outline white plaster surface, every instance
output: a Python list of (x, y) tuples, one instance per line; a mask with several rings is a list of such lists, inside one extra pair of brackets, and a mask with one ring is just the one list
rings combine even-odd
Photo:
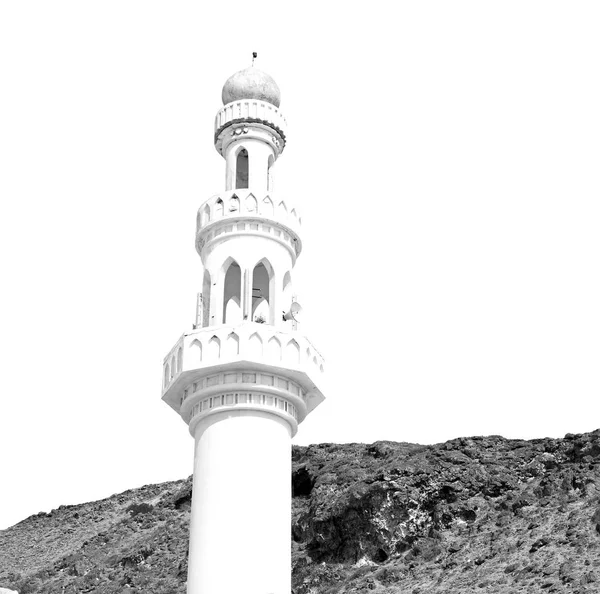
[[(197, 218), (196, 248), (203, 264), (201, 328), (183, 334), (163, 361), (163, 399), (183, 417), (195, 439), (194, 478), (188, 571), (188, 594), (289, 594), (291, 590), (291, 438), (300, 423), (324, 398), (316, 383), (323, 374), (323, 359), (307, 338), (298, 333), (296, 324), (283, 319), (293, 300), (293, 269), (302, 247), (299, 234), (301, 219), (294, 205), (274, 194), (270, 169), (285, 147), (285, 120), (275, 104), (264, 102), (258, 95), (232, 94), (215, 119), (215, 147), (225, 160), (225, 190), (201, 204)], [(247, 151), (248, 180), (245, 159), (237, 159), (241, 151)]]
[(234, 411), (212, 415), (196, 427), (194, 474), (188, 581), (188, 594), (288, 594), (291, 590), (291, 552), (290, 535), (291, 513), (291, 454), (290, 427), (285, 421), (266, 413), (255, 411)]

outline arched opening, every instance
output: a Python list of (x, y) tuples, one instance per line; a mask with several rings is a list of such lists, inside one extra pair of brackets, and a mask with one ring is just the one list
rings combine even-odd
[(231, 213), (235, 212), (239, 212), (240, 208), (240, 203), (239, 199), (237, 195), (233, 194), (229, 201), (229, 212)]
[(237, 296), (234, 296), (229, 299), (226, 305), (225, 310), (225, 323), (232, 324), (238, 323), (241, 319), (241, 309), (239, 300)]
[(252, 311), (251, 320), (258, 322), (265, 322), (271, 324), (273, 323), (272, 319), (271, 308), (272, 301), (271, 296), (272, 295), (271, 286), (273, 276), (272, 269), (267, 260), (261, 260), (254, 268), (252, 276)]
[(206, 327), (210, 325), (210, 312), (211, 290), (211, 279), (209, 271), (205, 269), (203, 278), (202, 295), (202, 327)]
[(235, 260), (229, 259), (226, 265), (224, 283), (224, 295), (223, 302), (222, 323), (234, 324), (242, 321), (241, 296), (241, 271), (240, 267)]
[(272, 179), (272, 169), (271, 169), (274, 163), (274, 156), (270, 155), (268, 159), (267, 185), (267, 191), (272, 191), (273, 184)]
[(202, 212), (201, 222), (202, 226), (203, 226), (210, 222), (210, 206), (207, 204), (204, 208)]
[(287, 312), (293, 300), (292, 294), (292, 290), (291, 277), (290, 270), (284, 276), (282, 290), (282, 308)]
[(183, 351), (181, 347), (178, 349), (177, 356), (177, 372), (181, 372), (182, 370), (183, 355)]
[(249, 176), (249, 160), (248, 153), (246, 149), (242, 148), (239, 152), (236, 159), (236, 181), (235, 188), (248, 188)]
[(215, 218), (220, 217), (222, 217), (224, 212), (224, 206), (222, 198), (218, 198), (215, 203)]

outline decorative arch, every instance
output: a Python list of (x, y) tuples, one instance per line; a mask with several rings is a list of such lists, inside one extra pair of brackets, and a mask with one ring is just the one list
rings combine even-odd
[(246, 211), (252, 213), (256, 213), (258, 210), (258, 204), (256, 199), (253, 194), (250, 193), (246, 198), (245, 203), (245, 207)]
[(238, 263), (234, 259), (230, 257), (225, 262), (222, 268), (222, 273), (224, 274), (223, 291), (223, 300), (222, 323), (234, 324), (242, 321), (241, 294), (241, 269)]
[(240, 210), (240, 201), (237, 195), (235, 194), (234, 194), (230, 197), (229, 202), (229, 212), (232, 213), (239, 212)]
[(171, 373), (170, 378), (173, 379), (176, 373), (176, 361), (175, 356), (174, 354), (171, 358), (171, 363), (170, 365), (171, 369)]
[(278, 211), (280, 214), (287, 215), (288, 212), (287, 207), (284, 201), (281, 201), (278, 206)]
[(180, 346), (177, 352), (177, 372), (181, 372), (182, 370), (183, 356), (183, 350)]
[(286, 362), (293, 364), (300, 364), (300, 347), (296, 340), (290, 340), (286, 346), (285, 351), (284, 358)]
[(272, 337), (267, 344), (267, 354), (268, 358), (277, 361), (281, 360), (282, 353), (282, 349), (280, 341), (276, 337)]
[(225, 347), (225, 356), (230, 357), (236, 357), (239, 353), (239, 336), (235, 332), (231, 332), (227, 337)]
[(298, 217), (297, 213), (295, 209), (296, 208), (293, 208), (290, 213), (293, 217), (297, 219)]
[(236, 159), (235, 188), (240, 189), (249, 188), (249, 157), (247, 149), (242, 146), (236, 152)]
[(256, 358), (262, 358), (263, 352), (263, 342), (259, 334), (255, 332), (250, 337), (247, 344), (248, 352), (248, 356)]
[(221, 342), (219, 338), (214, 334), (209, 341), (207, 347), (207, 359), (210, 361), (215, 361), (220, 359), (221, 353)]
[(224, 213), (224, 204), (222, 199), (218, 198), (215, 202), (215, 208), (214, 215), (215, 213), (215, 218), (222, 217)]
[(252, 303), (251, 318), (254, 322), (262, 318), (267, 323), (272, 324), (274, 319), (273, 314), (274, 276), (274, 270), (268, 259), (263, 258), (254, 266), (252, 274)]
[(164, 386), (166, 387), (168, 384), (170, 380), (170, 367), (168, 361), (165, 365), (164, 370)]
[(268, 217), (273, 217), (274, 211), (274, 206), (272, 201), (269, 196), (267, 196), (263, 199), (262, 203), (261, 214)]
[(196, 338), (190, 345), (190, 360), (193, 367), (199, 366), (202, 361), (202, 343)]

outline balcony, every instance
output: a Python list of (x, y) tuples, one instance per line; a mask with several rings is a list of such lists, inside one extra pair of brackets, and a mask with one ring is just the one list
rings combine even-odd
[(218, 140), (220, 132), (228, 126), (234, 123), (244, 121), (261, 123), (275, 129), (285, 144), (285, 135), (287, 124), (285, 119), (279, 109), (273, 105), (269, 103), (257, 100), (247, 99), (233, 102), (226, 105), (220, 109), (215, 118), (215, 142), (218, 150), (221, 151)]
[(261, 385), (285, 386), (285, 391), (302, 399), (303, 405), (297, 414), (299, 422), (325, 398), (316, 384), (322, 382), (324, 360), (308, 339), (296, 333), (282, 332), (270, 325), (251, 322), (246, 322), (235, 326), (227, 325), (214, 326), (196, 330), (182, 336), (164, 359), (163, 366), (163, 398), (176, 412), (182, 412), (182, 407), (188, 395), (196, 391), (197, 386), (203, 387), (227, 383), (226, 377), (236, 373), (246, 376), (258, 376), (259, 380), (240, 380), (245, 384), (260, 381)]
[(301, 220), (296, 208), (284, 199), (280, 200), (269, 194), (256, 196), (251, 191), (238, 189), (223, 192), (213, 196), (204, 202), (198, 210), (197, 219), (196, 247), (199, 254), (206, 243), (222, 235), (230, 233), (239, 233), (269, 235), (275, 239), (284, 243), (293, 253), (296, 258), (301, 253), (301, 241), (299, 236)]

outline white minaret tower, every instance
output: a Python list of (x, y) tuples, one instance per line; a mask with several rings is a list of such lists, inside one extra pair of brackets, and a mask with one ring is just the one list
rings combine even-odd
[(294, 300), (292, 286), (293, 267), (302, 249), (299, 212), (287, 198), (273, 192), (271, 169), (286, 144), (286, 121), (279, 110), (280, 92), (272, 77), (251, 66), (229, 77), (222, 90), (223, 106), (216, 115), (214, 142), (226, 165), (225, 190), (203, 202), (197, 216), (196, 247), (203, 264), (203, 282), (194, 329), (181, 337), (163, 361), (163, 399), (182, 416), (195, 440), (194, 475), (187, 592), (193, 594), (291, 594), (291, 440), (303, 418), (325, 399), (317, 385), (323, 371), (323, 359), (313, 345), (297, 330), (298, 305)]

